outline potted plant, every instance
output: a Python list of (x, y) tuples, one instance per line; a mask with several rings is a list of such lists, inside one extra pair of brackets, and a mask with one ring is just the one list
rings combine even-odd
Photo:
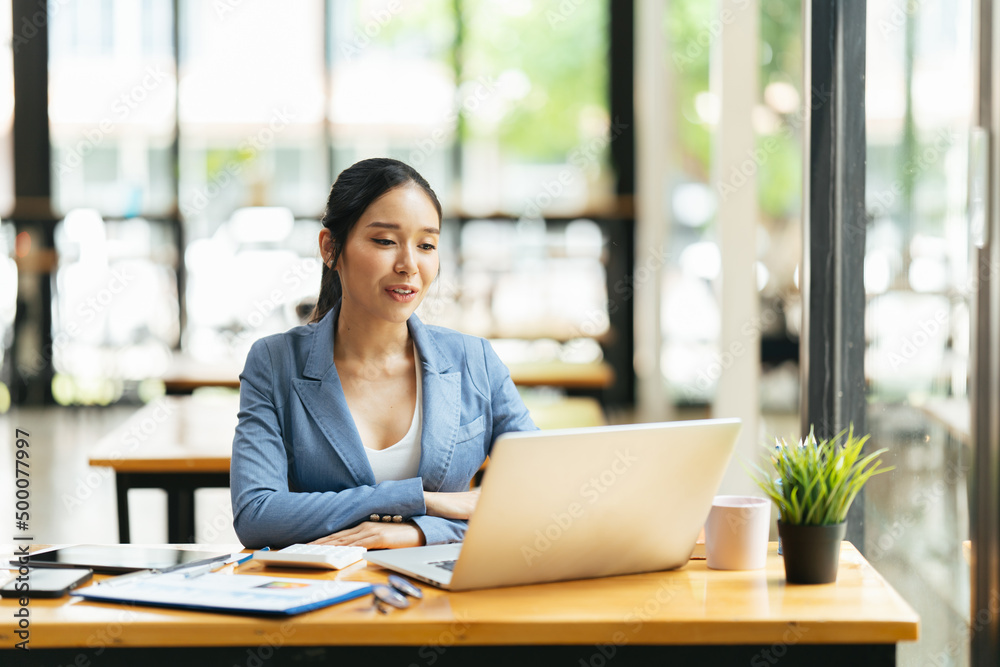
[(879, 455), (888, 450), (881, 449), (862, 457), (862, 448), (870, 436), (854, 437), (853, 426), (829, 439), (817, 440), (812, 428), (806, 439), (795, 445), (776, 439), (776, 448), (766, 457), (774, 470), (767, 471), (755, 465), (754, 481), (777, 504), (779, 512), (778, 529), (786, 571), (786, 580), (790, 583), (830, 583), (836, 580), (840, 546), (846, 531), (846, 517), (851, 504), (866, 482), (873, 476), (893, 469), (883, 467)]

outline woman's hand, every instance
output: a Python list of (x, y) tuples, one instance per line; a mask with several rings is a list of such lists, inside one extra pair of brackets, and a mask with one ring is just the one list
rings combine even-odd
[(370, 549), (399, 548), (421, 546), (425, 545), (425, 538), (422, 531), (413, 522), (397, 523), (388, 523), (365, 521), (351, 528), (339, 531), (309, 543), (343, 546), (361, 546)]
[(424, 500), (427, 515), (451, 519), (469, 520), (474, 510), (480, 495), (479, 488), (466, 492), (432, 492), (424, 491)]

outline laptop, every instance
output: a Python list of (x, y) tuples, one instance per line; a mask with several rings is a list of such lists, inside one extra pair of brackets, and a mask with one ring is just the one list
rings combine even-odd
[(688, 561), (729, 462), (741, 424), (739, 419), (704, 420), (506, 433), (496, 439), (481, 489), (481, 495), (462, 543), (367, 552), (366, 561), (448, 590), (457, 591), (609, 576), (680, 568)]

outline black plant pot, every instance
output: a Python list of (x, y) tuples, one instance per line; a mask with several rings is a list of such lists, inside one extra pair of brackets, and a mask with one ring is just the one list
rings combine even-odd
[(781, 542), (787, 582), (798, 584), (819, 584), (836, 582), (841, 544), (846, 533), (846, 521), (839, 524), (818, 526), (785, 524), (778, 520), (777, 525)]

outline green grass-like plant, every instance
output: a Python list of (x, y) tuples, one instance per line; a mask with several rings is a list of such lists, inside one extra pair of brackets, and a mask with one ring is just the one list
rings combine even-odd
[[(852, 426), (830, 439), (817, 440), (812, 428), (806, 440), (790, 446), (784, 439), (776, 439), (776, 447), (763, 458), (770, 461), (773, 469), (771, 473), (755, 464), (754, 481), (778, 506), (782, 523), (794, 525), (834, 525), (846, 520), (849, 507), (866, 482), (874, 475), (890, 471), (893, 467), (883, 467), (879, 455), (888, 450), (882, 448), (861, 458), (862, 449), (870, 435), (855, 438)], [(842, 444), (838, 443), (846, 433), (846, 439)]]

